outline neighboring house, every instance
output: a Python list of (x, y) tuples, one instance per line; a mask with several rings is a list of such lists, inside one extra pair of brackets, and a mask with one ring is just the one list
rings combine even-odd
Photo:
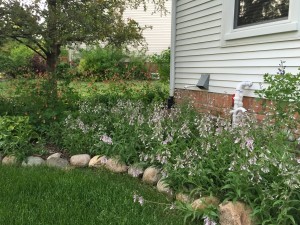
[[(155, 10), (154, 4), (148, 3), (146, 12), (143, 7), (139, 7), (138, 9), (126, 10), (123, 15), (124, 19), (131, 18), (138, 22), (141, 27), (151, 27), (153, 28), (148, 28), (143, 31), (143, 35), (147, 44), (148, 49), (146, 53), (148, 55), (157, 53), (158, 54), (165, 50), (169, 48), (171, 44), (171, 1), (166, 1), (165, 6), (168, 12), (166, 14), (162, 14), (159, 12), (153, 13)], [(88, 49), (87, 45), (83, 43), (77, 45), (73, 45), (73, 49), (69, 49), (69, 62), (79, 57), (79, 49)]]
[(138, 22), (141, 27), (147, 26), (151, 26), (153, 29), (147, 28), (149, 29), (144, 30), (143, 35), (148, 45), (148, 49), (147, 54), (161, 53), (164, 50), (169, 49), (171, 42), (171, 0), (165, 2), (165, 6), (168, 11), (167, 15), (162, 14), (159, 12), (153, 13), (155, 10), (154, 4), (148, 3), (146, 12), (142, 6), (137, 9), (127, 10), (124, 13), (124, 18), (129, 18), (133, 19)]
[[(259, 111), (257, 103), (254, 99), (256, 90), (262, 88), (264, 73), (276, 74), (280, 60), (284, 60), (287, 72), (297, 73), (300, 65), (300, 0), (271, 0), (267, 1), (255, 0), (251, 1), (247, 0), (174, 0), (172, 7), (171, 79), (170, 88), (170, 101), (174, 95), (174, 91), (193, 98), (198, 107), (221, 114), (225, 110), (229, 111), (232, 106), (232, 95), (236, 92), (236, 87), (244, 81), (252, 81), (253, 85), (245, 90), (244, 107), (255, 112)], [(208, 90), (202, 90), (195, 86), (202, 74), (210, 74), (209, 86)]]

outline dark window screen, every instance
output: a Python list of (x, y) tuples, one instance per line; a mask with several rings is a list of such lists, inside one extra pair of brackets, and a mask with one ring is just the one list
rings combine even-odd
[(255, 24), (269, 22), (273, 20), (283, 19), (288, 17), (289, 5), (289, 0), (235, 0), (235, 15), (234, 28), (249, 25), (253, 25)]

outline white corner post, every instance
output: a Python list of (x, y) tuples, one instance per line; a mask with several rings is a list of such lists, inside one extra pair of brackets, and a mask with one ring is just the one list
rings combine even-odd
[(176, 18), (177, 4), (177, 0), (172, 0), (171, 19), (171, 46), (170, 50), (171, 54), (170, 59), (170, 83), (169, 92), (168, 107), (170, 108), (174, 103), (174, 99), (175, 81), (175, 55), (176, 29)]

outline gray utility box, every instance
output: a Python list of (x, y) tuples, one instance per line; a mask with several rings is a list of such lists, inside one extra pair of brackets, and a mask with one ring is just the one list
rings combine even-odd
[(197, 87), (201, 89), (208, 90), (209, 88), (209, 84), (210, 74), (201, 74), (201, 76), (197, 84), (196, 85)]

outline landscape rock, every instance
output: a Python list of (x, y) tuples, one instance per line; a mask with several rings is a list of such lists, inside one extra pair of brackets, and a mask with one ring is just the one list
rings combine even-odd
[(203, 210), (209, 206), (211, 206), (212, 205), (217, 207), (220, 203), (219, 199), (215, 197), (211, 196), (207, 196), (209, 197), (203, 197), (199, 199), (196, 199), (191, 205), (193, 209), (202, 210)]
[(53, 158), (60, 158), (62, 154), (63, 153), (53, 153), (55, 154), (51, 154), (47, 159), (47, 160)]
[(107, 163), (107, 159), (108, 160), (106, 156), (103, 156), (97, 155), (93, 157), (89, 162), (89, 167), (93, 167), (98, 168), (103, 166)]
[(18, 161), (16, 157), (12, 155), (7, 155), (9, 156), (5, 156), (2, 160), (2, 164), (5, 165), (14, 165), (18, 163)]
[(176, 194), (176, 200), (184, 203), (191, 203), (192, 200), (191, 199), (189, 195), (184, 193), (180, 193), (182, 192)]
[(45, 160), (40, 157), (34, 156), (30, 156), (28, 157), (22, 162), (22, 166), (36, 166), (43, 165), (45, 164)]
[(172, 195), (173, 197), (173, 191), (169, 188), (167, 183), (162, 179), (160, 179), (157, 184), (157, 190), (162, 193), (166, 194), (171, 197)]
[(86, 154), (80, 154), (76, 155), (73, 155), (70, 159), (70, 163), (72, 166), (79, 167), (87, 167), (89, 164), (90, 159), (91, 159), (90, 155)]
[(142, 180), (146, 183), (154, 185), (156, 185), (159, 180), (161, 177), (160, 170), (156, 168), (152, 167), (148, 167), (150, 168), (147, 168), (144, 172)]
[(107, 169), (111, 171), (116, 173), (120, 173), (127, 172), (128, 168), (126, 164), (122, 162), (121, 163), (118, 159), (110, 158), (112, 159), (108, 159), (106, 165), (105, 165)]
[(64, 169), (67, 169), (65, 168), (69, 167), (69, 163), (68, 160), (61, 158), (51, 158), (47, 160), (46, 163), (48, 166), (53, 167)]
[(143, 173), (144, 173), (143, 168), (137, 165), (131, 165), (128, 169), (128, 174), (133, 177), (142, 177)]
[(229, 203), (219, 205), (220, 217), (220, 224), (223, 225), (252, 225), (254, 224), (251, 220), (250, 216), (251, 212), (250, 208), (246, 207), (244, 203), (238, 202), (235, 203), (231, 202), (227, 202)]

